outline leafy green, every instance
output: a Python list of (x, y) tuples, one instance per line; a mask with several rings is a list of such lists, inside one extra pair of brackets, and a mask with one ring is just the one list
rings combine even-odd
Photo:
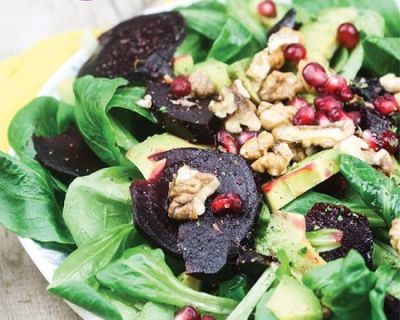
[(321, 297), (321, 302), (332, 310), (335, 319), (348, 319), (361, 320), (371, 319), (371, 313), (375, 310), (376, 306), (371, 304), (369, 298), (369, 293), (374, 289), (376, 282), (376, 277), (374, 273), (369, 270), (365, 264), (364, 259), (356, 251), (351, 250), (346, 258), (337, 259), (329, 262), (325, 265), (314, 268), (304, 275), (303, 279), (303, 283), (315, 292), (317, 296)]
[(226, 281), (221, 283), (219, 286), (217, 294), (219, 296), (228, 298), (239, 301), (243, 299), (245, 297), (248, 290), (248, 281), (246, 276), (242, 274), (239, 274), (230, 279)]
[(227, 318), (226, 320), (241, 320), (248, 319), (251, 314), (259, 301), (264, 294), (272, 284), (276, 278), (276, 269), (277, 267), (273, 264), (265, 271), (242, 300), (233, 311)]
[(237, 304), (234, 300), (217, 297), (204, 293), (193, 290), (185, 286), (177, 280), (165, 262), (163, 252), (159, 249), (153, 250), (145, 246), (140, 246), (135, 248), (127, 250), (120, 259), (112, 263), (102, 270), (96, 276), (100, 283), (128, 299), (135, 299), (182, 307), (186, 305), (191, 305), (202, 311), (218, 314), (229, 314)]
[[(243, 50), (250, 44), (253, 39), (252, 34), (236, 20), (230, 17), (227, 21), (220, 34), (212, 46), (208, 55), (208, 58), (213, 58), (223, 62), (228, 62)], [(249, 56), (254, 55), (260, 48), (256, 46), (253, 46), (255, 52), (248, 52)]]
[(98, 238), (84, 244), (70, 255), (64, 261), (56, 270), (52, 282), (48, 288), (49, 291), (94, 313), (107, 319), (123, 319), (115, 303), (108, 297), (104, 293), (97, 282), (94, 276), (100, 269), (105, 267), (113, 260), (119, 257), (126, 248), (133, 243), (136, 243), (134, 230), (132, 225), (120, 225)]
[(372, 167), (363, 161), (349, 155), (342, 155), (340, 162), (340, 170), (354, 190), (354, 191), (358, 193), (364, 202), (369, 204), (375, 211), (385, 222), (387, 226), (391, 226), (392, 220), (400, 217), (400, 188), (392, 178), (389, 178)]
[(72, 238), (61, 217), (61, 210), (55, 196), (54, 184), (48, 174), (37, 163), (33, 162), (28, 165), (1, 152), (0, 153), (0, 223), (9, 230), (21, 236), (44, 242), (54, 242), (66, 244), (70, 244), (74, 243)]
[(174, 313), (174, 309), (168, 306), (156, 304), (151, 302), (147, 302), (144, 306), (140, 314), (139, 315), (137, 320), (169, 320), (173, 319)]
[(396, 251), (389, 245), (379, 241), (374, 241), (374, 248), (373, 253), (372, 260), (375, 266), (377, 267), (381, 265), (386, 264), (395, 268), (400, 269), (400, 260), (398, 256)]
[(197, 2), (188, 7), (178, 9), (180, 13), (184, 16), (187, 26), (191, 29), (199, 33), (212, 40), (216, 40), (226, 22), (226, 7), (222, 4), (217, 1), (213, 0), (205, 1)]
[(305, 10), (315, 17), (317, 17), (320, 11), (324, 9), (342, 7), (347, 7), (351, 6), (356, 8), (360, 11), (368, 9), (376, 12), (380, 14), (384, 19), (386, 24), (385, 29), (385, 35), (393, 37), (400, 37), (400, 30), (398, 26), (398, 23), (400, 19), (400, 15), (399, 10), (394, 0), (375, 1), (355, 0), (326, 0), (322, 1), (308, 0), (293, 0), (294, 6)]
[(278, 320), (278, 319), (269, 308), (266, 307), (267, 303), (271, 297), (273, 293), (273, 289), (270, 289), (264, 294), (257, 304), (256, 309), (255, 316), (255, 320)]
[(347, 79), (349, 80), (354, 79), (358, 72), (361, 68), (363, 64), (364, 56), (364, 50), (362, 45), (358, 44), (356, 48), (352, 51), (347, 61), (341, 69), (342, 70), (338, 73)]
[(388, 73), (399, 72), (400, 68), (400, 38), (390, 37), (392, 38), (374, 37), (367, 37), (363, 42), (363, 46), (365, 54), (364, 62), (364, 66), (377, 75), (380, 76), (384, 75)]
[(175, 56), (180, 56), (184, 55), (189, 54), (193, 57), (194, 63), (198, 63), (203, 61), (206, 59), (209, 48), (211, 47), (210, 40), (206, 38), (199, 33), (191, 30), (188, 30), (186, 37), (182, 44), (178, 47), (176, 53), (175, 51)]
[(75, 179), (68, 189), (64, 204), (63, 217), (77, 245), (79, 246), (101, 235), (116, 226), (132, 222), (132, 206), (129, 191), (129, 186), (133, 179), (137, 179), (141, 178), (141, 174), (134, 169), (122, 167), (113, 167), (104, 169), (87, 176)]
[(51, 137), (59, 134), (64, 131), (71, 122), (73, 122), (73, 107), (63, 103), (51, 97), (38, 97), (28, 104), (17, 113), (10, 124), (8, 131), (8, 137), (10, 144), (18, 156), (22, 159), (34, 159), (36, 152), (33, 145), (32, 138), (34, 134), (41, 136)]

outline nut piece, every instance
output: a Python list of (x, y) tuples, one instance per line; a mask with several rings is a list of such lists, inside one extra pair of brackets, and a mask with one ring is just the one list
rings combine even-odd
[(339, 143), (336, 147), (342, 153), (348, 154), (366, 162), (371, 165), (380, 167), (385, 174), (391, 175), (394, 170), (394, 165), (393, 160), (390, 155), (386, 150), (382, 149), (377, 152), (370, 148), (367, 142), (362, 139), (358, 137), (353, 135)]
[(285, 126), (274, 129), (272, 133), (275, 139), (289, 143), (297, 143), (306, 148), (313, 146), (319, 146), (323, 148), (331, 148), (333, 147), (342, 141), (354, 135), (355, 126), (352, 120), (345, 120), (325, 125), (315, 126)]
[(208, 77), (208, 75), (203, 72), (199, 70), (197, 70), (190, 75), (188, 79), (191, 84), (192, 92), (194, 95), (199, 96), (208, 96), (212, 95), (216, 93), (216, 86), (214, 82)]
[(292, 29), (287, 27), (283, 27), (277, 32), (273, 34), (269, 37), (268, 44), (268, 49), (270, 53), (271, 53), (278, 49), (282, 49), (283, 46), (286, 46), (291, 44), (298, 43), (304, 44), (304, 38), (301, 32)]
[(235, 95), (232, 90), (231, 88), (225, 87), (221, 90), (218, 100), (219, 101), (211, 101), (209, 105), (209, 110), (214, 113), (217, 117), (221, 118), (225, 118), (229, 115), (234, 113), (237, 109), (237, 106), (235, 100)]
[(294, 73), (290, 72), (285, 73), (277, 71), (273, 71), (272, 73), (267, 76), (262, 85), (260, 92), (259, 92), (261, 99), (269, 102), (273, 102), (280, 101), (286, 99), (291, 99), (295, 97), (298, 93), (304, 91), (304, 87), (303, 83)]
[(168, 197), (170, 204), (168, 210), (168, 216), (173, 219), (178, 220), (197, 220), (200, 215), (204, 214), (205, 210), (205, 202), (208, 197), (215, 193), (220, 184), (216, 176), (208, 173), (202, 173), (185, 165), (179, 169), (173, 181), (170, 183)]
[(269, 152), (254, 162), (251, 166), (256, 172), (263, 173), (267, 172), (272, 176), (278, 176), (286, 173), (289, 165), (294, 156), (294, 155), (287, 143), (280, 143), (273, 147), (273, 152)]
[(274, 137), (269, 133), (263, 130), (258, 136), (251, 139), (244, 144), (240, 150), (240, 154), (247, 160), (257, 160), (268, 152), (268, 150), (272, 148), (275, 142)]
[(150, 109), (152, 106), (152, 96), (150, 95), (146, 95), (143, 97), (144, 98), (137, 101), (137, 105), (141, 107), (146, 109)]
[(259, 131), (261, 128), (261, 124), (256, 114), (256, 106), (248, 99), (238, 95), (236, 95), (236, 99), (237, 108), (236, 112), (232, 115), (228, 117), (227, 121), (225, 123), (225, 128), (228, 132), (233, 133), (239, 133), (243, 131), (242, 126), (246, 127), (251, 131)]
[(271, 131), (276, 128), (281, 126), (290, 125), (293, 123), (293, 119), (297, 111), (297, 108), (293, 106), (284, 106), (283, 104), (279, 103), (273, 105), (267, 102), (261, 102), (258, 108), (257, 113), (259, 117), (262, 127), (267, 130)]
[(396, 75), (392, 73), (390, 73), (380, 78), (380, 83), (384, 88), (387, 91), (391, 93), (400, 93), (400, 77), (396, 77)]
[(392, 225), (389, 231), (390, 241), (390, 242), (392, 246), (396, 251), (399, 256), (400, 256), (400, 218), (399, 218), (392, 220)]
[(398, 110), (400, 113), (400, 91), (398, 94), (397, 92), (394, 96), (395, 99), (397, 103)]

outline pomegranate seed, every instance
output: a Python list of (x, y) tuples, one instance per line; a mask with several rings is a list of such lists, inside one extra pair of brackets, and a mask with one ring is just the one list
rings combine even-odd
[(380, 145), (391, 154), (397, 154), (400, 150), (400, 136), (389, 130), (384, 132), (383, 132), (380, 137)]
[(328, 118), (333, 122), (341, 121), (350, 119), (344, 111), (340, 108), (334, 108), (327, 112), (327, 114)]
[(329, 95), (325, 96), (319, 96), (315, 98), (314, 103), (315, 106), (317, 110), (321, 111), (326, 112), (326, 113), (335, 108), (339, 109), (343, 108), (343, 104), (334, 97)]
[(364, 130), (362, 134), (362, 138), (367, 142), (370, 147), (376, 151), (379, 150), (378, 140), (377, 139), (375, 134), (374, 134), (369, 130)]
[(318, 63), (312, 62), (313, 63), (308, 63), (304, 68), (302, 72), (302, 74), (306, 82), (310, 85), (314, 87), (319, 87), (324, 85), (328, 79), (328, 76), (324, 67)]
[(315, 121), (315, 112), (313, 108), (309, 106), (305, 106), (307, 107), (302, 107), (298, 109), (293, 121), (295, 125), (313, 125)]
[(338, 27), (337, 34), (337, 39), (340, 44), (346, 48), (350, 50), (354, 49), (357, 45), (359, 41), (359, 33), (354, 24), (350, 23), (343, 23)]
[(303, 98), (299, 96), (294, 97), (289, 103), (290, 106), (293, 106), (299, 108), (304, 107), (308, 107), (310, 106), (306, 99)]
[(244, 131), (240, 133), (240, 134), (236, 139), (236, 141), (238, 148), (241, 148), (245, 143), (251, 139), (256, 137), (257, 136), (257, 132), (253, 131)]
[(263, 16), (270, 18), (273, 18), (277, 16), (277, 12), (275, 3), (274, 2), (270, 0), (268, 0), (261, 2), (258, 6), (258, 13)]
[(346, 87), (339, 91), (336, 95), (336, 96), (340, 101), (345, 102), (351, 101), (354, 97), (354, 93), (352, 91), (350, 87), (346, 86)]
[(201, 316), (200, 315), (196, 309), (190, 306), (187, 306), (185, 307), (176, 313), (173, 320), (201, 320)]
[(188, 95), (190, 94), (192, 90), (190, 82), (183, 76), (179, 76), (172, 81), (171, 86), (171, 90), (174, 95), (179, 97), (183, 97)]
[(294, 43), (296, 44), (291, 44), (286, 47), (284, 51), (284, 56), (285, 60), (292, 62), (297, 64), (299, 61), (306, 58), (307, 52), (306, 48), (301, 44), (299, 43)]
[(208, 315), (204, 315), (201, 320), (214, 320), (216, 319), (212, 316)]
[(212, 202), (211, 207), (212, 211), (215, 213), (231, 212), (238, 214), (242, 211), (243, 205), (242, 201), (239, 195), (235, 193), (227, 193), (216, 196)]
[(330, 124), (331, 122), (327, 116), (324, 112), (317, 112), (316, 115), (316, 121), (318, 125), (323, 126)]
[(355, 125), (358, 125), (361, 121), (361, 113), (357, 111), (349, 111), (351, 112), (347, 112), (347, 116), (351, 119), (352, 119)]
[(321, 88), (321, 92), (328, 94), (335, 94), (344, 89), (347, 85), (346, 79), (344, 77), (337, 75), (332, 75)]
[(218, 132), (217, 137), (217, 144), (221, 150), (222, 151), (229, 153), (236, 154), (238, 153), (238, 147), (235, 139), (231, 134), (224, 130), (222, 130)]
[(374, 102), (374, 105), (378, 112), (379, 112), (384, 115), (388, 115), (393, 112), (397, 111), (397, 103), (395, 99), (392, 95), (388, 94), (385, 94), (385, 95), (377, 97)]

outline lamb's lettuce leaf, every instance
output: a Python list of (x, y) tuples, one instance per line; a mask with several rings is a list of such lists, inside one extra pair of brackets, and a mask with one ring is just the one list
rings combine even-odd
[(372, 259), (374, 266), (378, 267), (378, 266), (386, 264), (400, 270), (400, 260), (396, 251), (391, 246), (378, 240), (374, 241), (374, 246)]
[(137, 320), (169, 320), (173, 319), (174, 315), (174, 308), (168, 306), (157, 304), (151, 302), (147, 302), (143, 307), (139, 315)]
[(203, 36), (199, 33), (191, 30), (188, 30), (185, 38), (181, 45), (177, 49), (174, 56), (180, 56), (189, 54), (193, 57), (194, 63), (198, 63), (203, 61), (206, 59), (208, 51), (211, 46), (211, 41)]
[(38, 164), (33, 161), (28, 165), (1, 152), (0, 153), (0, 222), (4, 227), (20, 236), (29, 238), (43, 242), (55, 242), (65, 244), (73, 244), (74, 242), (70, 233), (63, 222), (61, 214), (61, 208), (56, 198), (54, 184), (52, 180), (45, 170)]
[(129, 192), (129, 186), (133, 179), (138, 179), (142, 177), (140, 173), (135, 169), (123, 167), (112, 167), (103, 169), (88, 176), (76, 178), (70, 186), (67, 192), (64, 204), (63, 217), (77, 245), (80, 246), (121, 224), (132, 223), (132, 209), (131, 198)]
[(158, 249), (153, 250), (145, 246), (139, 246), (126, 251), (122, 257), (97, 273), (96, 277), (101, 284), (129, 300), (140, 300), (180, 307), (191, 305), (204, 312), (226, 315), (230, 313), (238, 303), (233, 300), (225, 298), (217, 297), (204, 293), (196, 291), (185, 286), (175, 277), (165, 262), (162, 250)]

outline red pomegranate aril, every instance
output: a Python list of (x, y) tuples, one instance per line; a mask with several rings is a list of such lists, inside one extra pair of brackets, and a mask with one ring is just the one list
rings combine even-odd
[(270, 0), (268, 0), (261, 2), (258, 6), (258, 13), (264, 17), (273, 18), (277, 16), (277, 12), (275, 3), (274, 2)]
[(362, 137), (364, 141), (366, 141), (369, 146), (376, 151), (379, 150), (379, 146), (378, 141), (375, 134), (374, 134), (369, 130), (365, 130), (364, 132), (363, 130)]
[(257, 132), (255, 131), (244, 131), (240, 133), (238, 137), (237, 135), (236, 142), (239, 149), (248, 141), (251, 139), (256, 137), (257, 136)]
[(222, 130), (217, 133), (217, 146), (223, 151), (228, 153), (237, 154), (238, 152), (238, 147), (235, 139), (231, 134), (224, 130)]
[(191, 85), (187, 78), (183, 76), (179, 76), (172, 81), (171, 86), (171, 90), (174, 96), (183, 97), (189, 95), (190, 95), (192, 90)]
[(354, 49), (357, 45), (359, 41), (359, 33), (356, 27), (351, 23), (343, 23), (338, 27), (337, 34), (337, 39), (340, 44), (346, 48), (350, 50)]
[(175, 313), (173, 320), (201, 320), (201, 316), (200, 315), (196, 309), (190, 306), (187, 306)]
[(287, 46), (284, 51), (284, 56), (285, 60), (292, 62), (297, 64), (299, 61), (305, 59), (307, 55), (307, 51), (305, 47), (301, 44), (299, 43), (295, 43)]
[(381, 146), (391, 154), (396, 154), (400, 152), (400, 136), (389, 130), (384, 132), (383, 132), (380, 137), (380, 142)]
[(346, 86), (338, 92), (337, 92), (336, 96), (339, 100), (343, 102), (347, 102), (351, 101), (354, 97), (354, 93), (352, 91), (350, 87)]
[(310, 106), (306, 99), (303, 98), (299, 96), (296, 96), (296, 97), (291, 100), (290, 99), (289, 105), (292, 106), (299, 108), (305, 107), (309, 107)]
[(344, 111), (340, 108), (334, 108), (327, 112), (327, 114), (328, 118), (333, 122), (341, 121), (350, 119)]
[(328, 79), (328, 76), (324, 67), (318, 63), (312, 62), (313, 63), (308, 63), (304, 68), (302, 72), (302, 74), (306, 82), (311, 86), (316, 87), (320, 87), (324, 85)]
[(397, 111), (397, 103), (394, 97), (395, 96), (393, 96), (389, 94), (385, 94), (385, 95), (377, 97), (374, 102), (374, 105), (377, 111), (384, 115), (388, 115), (396, 111)]
[(351, 112), (347, 112), (347, 116), (351, 119), (352, 119), (355, 125), (358, 125), (361, 121), (361, 113), (357, 111), (349, 111)]
[(208, 315), (204, 315), (201, 319), (202, 320), (217, 320), (212, 316)]
[(313, 108), (309, 106), (305, 106), (307, 107), (302, 107), (298, 109), (295, 116), (294, 117), (293, 123), (298, 126), (301, 125), (313, 125), (315, 122), (315, 112)]
[(327, 95), (323, 96), (319, 96), (314, 99), (314, 104), (317, 110), (321, 111), (326, 112), (326, 113), (335, 108), (339, 109), (343, 108), (343, 104), (333, 96)]
[(226, 194), (221, 194), (215, 197), (212, 202), (211, 206), (211, 210), (216, 214), (228, 212), (231, 212), (237, 214), (241, 213), (241, 212), (243, 208), (243, 204), (241, 199), (239, 195), (235, 193), (224, 193)]
[(332, 75), (321, 88), (321, 92), (322, 91), (327, 94), (335, 94), (347, 87), (347, 83), (345, 78), (341, 76), (337, 75)]
[(330, 124), (331, 122), (327, 116), (324, 112), (317, 112), (316, 115), (316, 121), (318, 125), (323, 126)]

